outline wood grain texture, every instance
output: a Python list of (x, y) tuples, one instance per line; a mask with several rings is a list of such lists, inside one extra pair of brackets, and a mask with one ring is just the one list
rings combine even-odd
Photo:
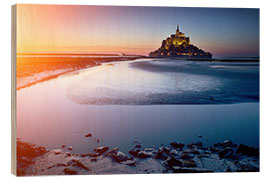
[(16, 41), (17, 37), (17, 25), (16, 27), (17, 21), (17, 12), (16, 14), (17, 6), (15, 5), (14, 4), (11, 8), (12, 13), (11, 20), (12, 21), (11, 26), (12, 31), (11, 32), (11, 39), (12, 43), (11, 52), (11, 74), (12, 80), (11, 100), (11, 129), (12, 127), (11, 134), (11, 142), (12, 148), (11, 146), (12, 151), (11, 156), (11, 170), (12, 174), (17, 175), (16, 170), (17, 169), (16, 162), (16, 117), (17, 119), (16, 113), (17, 115), (16, 106), (16, 59), (17, 45)]

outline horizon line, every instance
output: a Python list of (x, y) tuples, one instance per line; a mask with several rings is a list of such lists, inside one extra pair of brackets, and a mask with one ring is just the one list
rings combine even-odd
[[(85, 56), (90, 57), (86, 55), (101, 56), (115, 56), (119, 57), (124, 56), (134, 56), (149, 57), (149, 55), (134, 54), (120, 53), (16, 53), (17, 56), (22, 57), (31, 57), (31, 56), (32, 54), (34, 58), (36, 54), (37, 55), (45, 55), (43, 56), (50, 55), (56, 55), (56, 56), (61, 55), (78, 55), (82, 57), (85, 55)], [(260, 58), (260, 56), (220, 56), (218, 57), (219, 56), (213, 58), (253, 58)], [(51, 56), (51, 57), (55, 57), (55, 56)], [(167, 58), (171, 58), (170, 57), (167, 57)], [(174, 58), (175, 57), (171, 57), (172, 58)], [(36, 56), (37, 57), (39, 56)]]

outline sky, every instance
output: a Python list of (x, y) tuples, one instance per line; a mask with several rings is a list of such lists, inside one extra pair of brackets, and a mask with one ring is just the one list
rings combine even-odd
[(142, 7), (108, 6), (52, 5), (35, 5), (19, 4), (17, 7), (17, 53), (24, 53), (121, 53), (143, 55), (147, 55), (161, 46), (161, 42), (169, 36), (175, 33), (177, 23), (179, 23), (180, 31), (190, 38), (191, 44), (195, 45), (204, 50), (212, 53), (214, 57), (259, 57), (259, 9), (219, 8), (197, 8), (175, 7)]

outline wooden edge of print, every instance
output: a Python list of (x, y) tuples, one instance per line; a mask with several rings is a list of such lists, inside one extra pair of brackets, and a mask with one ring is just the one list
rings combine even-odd
[(16, 4), (11, 6), (11, 14), (12, 12), (11, 19), (11, 129), (11, 150), (12, 148), (11, 157), (11, 172), (12, 174), (17, 175), (16, 152), (16, 116), (17, 118), (16, 111), (16, 59), (17, 45), (16, 41), (17, 35), (17, 29), (16, 25), (17, 20), (16, 13), (17, 8)]

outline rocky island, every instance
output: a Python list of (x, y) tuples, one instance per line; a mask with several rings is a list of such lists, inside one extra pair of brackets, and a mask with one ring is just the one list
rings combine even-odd
[(149, 54), (150, 57), (175, 57), (189, 59), (210, 59), (212, 58), (212, 54), (210, 52), (206, 52), (199, 48), (194, 45), (190, 44), (190, 38), (185, 36), (184, 33), (180, 32), (179, 29), (179, 25), (177, 25), (177, 27), (176, 34), (173, 34), (165, 40), (163, 40), (161, 46), (158, 50), (154, 51)]

